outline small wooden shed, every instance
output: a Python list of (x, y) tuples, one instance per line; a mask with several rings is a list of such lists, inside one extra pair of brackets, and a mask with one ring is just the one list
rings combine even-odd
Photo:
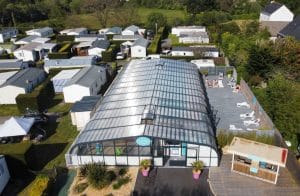
[(229, 147), (228, 152), (232, 153), (232, 162), (231, 171), (261, 180), (275, 184), (277, 183), (279, 172), (279, 167), (285, 167), (288, 153), (288, 150), (283, 148), (245, 139), (237, 137), (234, 137)]

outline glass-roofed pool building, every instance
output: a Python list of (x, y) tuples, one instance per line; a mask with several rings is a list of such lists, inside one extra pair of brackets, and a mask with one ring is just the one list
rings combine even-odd
[(191, 163), (197, 160), (202, 160), (206, 166), (218, 166), (218, 157), (214, 125), (204, 83), (202, 77), (199, 73), (197, 68), (194, 64), (180, 61), (163, 59), (154, 59), (152, 60), (133, 60), (126, 66), (123, 69), (111, 85), (104, 96), (94, 115), (77, 137), (67, 153), (66, 158), (67, 165), (71, 167), (93, 162), (101, 162), (107, 165), (139, 165), (139, 162), (144, 159), (152, 159), (153, 166), (191, 166)]

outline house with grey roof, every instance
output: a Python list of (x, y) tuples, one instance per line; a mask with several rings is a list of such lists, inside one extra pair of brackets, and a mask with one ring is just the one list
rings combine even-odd
[(113, 40), (116, 41), (134, 41), (138, 39), (143, 38), (143, 36), (139, 35), (113, 35)]
[(28, 67), (28, 62), (24, 62), (23, 60), (17, 59), (0, 59), (0, 70), (14, 70), (23, 69)]
[(108, 37), (104, 34), (86, 34), (82, 35), (76, 35), (74, 41), (77, 42), (92, 42), (98, 40), (106, 40), (107, 38)]
[(120, 27), (112, 27), (108, 29), (105, 33), (107, 35), (118, 35), (122, 34), (122, 28)]
[(49, 70), (52, 69), (57, 68), (66, 69), (71, 68), (75, 68), (79, 67), (79, 68), (95, 65), (97, 59), (96, 56), (75, 56), (69, 59), (53, 59), (45, 60), (44, 63), (44, 68), (47, 73), (49, 73)]
[(291, 22), (293, 19), (294, 15), (285, 5), (272, 1), (272, 2), (265, 6), (261, 12), (260, 11), (260, 16), (259, 21), (280, 21)]
[(81, 97), (88, 96), (97, 95), (106, 82), (107, 80), (107, 68), (103, 66), (90, 66), (82, 69), (71, 78), (66, 84), (63, 88), (64, 101), (67, 103), (73, 103), (83, 98)]
[(29, 68), (21, 70), (8, 79), (5, 83), (0, 86), (0, 104), (16, 104), (16, 102), (15, 98), (20, 94), (24, 94), (32, 92), (32, 90), (42, 82), (43, 82), (46, 77), (46, 75), (44, 71), (40, 69), (34, 68)]
[(284, 37), (291, 36), (295, 38), (296, 40), (300, 41), (300, 15), (298, 15), (295, 19), (281, 30), (278, 34), (279, 37)]
[(66, 29), (62, 31), (60, 31), (60, 34), (65, 35), (75, 35), (73, 36), (79, 35), (83, 35), (88, 34), (88, 32), (87, 28), (74, 28), (72, 29)]
[(29, 30), (25, 32), (27, 36), (28, 35), (36, 35), (40, 37), (48, 37), (52, 35), (53, 35), (53, 28), (47, 27), (42, 27), (44, 28), (40, 28)]
[(96, 95), (94, 96), (85, 96), (79, 101), (75, 102), (70, 111), (72, 123), (75, 126), (77, 126), (77, 129), (80, 130), (83, 128), (93, 115), (95, 111), (101, 100), (102, 95)]
[(28, 44), (32, 42), (34, 42), (32, 41), (36, 39), (40, 37), (36, 35), (31, 35), (29, 36), (28, 36), (24, 38), (18, 40), (13, 43), (16, 45), (23, 45)]
[(97, 40), (93, 42), (92, 43), (88, 50), (88, 55), (94, 55), (100, 57), (102, 57), (102, 52), (106, 51), (110, 46), (110, 42), (107, 40)]
[(2, 29), (0, 32), (0, 43), (4, 43), (5, 41), (17, 36), (18, 32), (19, 31), (15, 28), (4, 28), (6, 29)]
[(131, 47), (131, 57), (136, 58), (143, 58), (147, 56), (147, 48), (149, 45), (149, 41), (147, 39), (141, 38), (137, 40), (136, 40)]
[(171, 31), (171, 34), (178, 36), (180, 36), (181, 33), (186, 32), (184, 33), (191, 32), (206, 32), (206, 27), (204, 26), (176, 26), (178, 27), (173, 27)]
[(181, 32), (179, 36), (179, 42), (182, 43), (209, 43), (209, 37), (207, 33), (208, 32), (192, 32), (186, 31), (188, 32)]
[(132, 25), (126, 28), (122, 31), (122, 35), (138, 35), (139, 33), (139, 27), (134, 25)]

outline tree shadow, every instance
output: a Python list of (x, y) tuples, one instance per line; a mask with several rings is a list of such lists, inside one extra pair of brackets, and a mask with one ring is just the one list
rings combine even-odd
[(32, 145), (30, 149), (29, 149), (27, 153), (26, 160), (27, 163), (29, 168), (35, 171), (39, 171), (43, 169), (47, 164), (48, 163), (56, 157), (61, 154), (67, 145), (67, 143), (57, 143), (53, 144), (42, 144)]

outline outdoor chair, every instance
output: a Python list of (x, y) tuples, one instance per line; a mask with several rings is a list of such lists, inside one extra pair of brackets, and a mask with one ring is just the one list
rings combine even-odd
[[(251, 118), (253, 118), (255, 113), (253, 110), (252, 112), (243, 114), (240, 114), (240, 118), (242, 119)], [(252, 120), (253, 120), (254, 119), (252, 119)]]
[(235, 130), (240, 131), (244, 129), (241, 128), (237, 128), (235, 125), (231, 124), (229, 126), (229, 130)]
[(222, 80), (220, 80), (219, 78), (218, 83), (219, 88), (224, 88), (224, 86)]
[(250, 108), (250, 105), (246, 102), (239, 102), (241, 103), (237, 103), (237, 107), (243, 107)]
[(253, 125), (258, 126), (259, 126), (260, 120), (259, 118), (255, 120), (250, 120), (244, 121), (244, 125), (247, 126)]

